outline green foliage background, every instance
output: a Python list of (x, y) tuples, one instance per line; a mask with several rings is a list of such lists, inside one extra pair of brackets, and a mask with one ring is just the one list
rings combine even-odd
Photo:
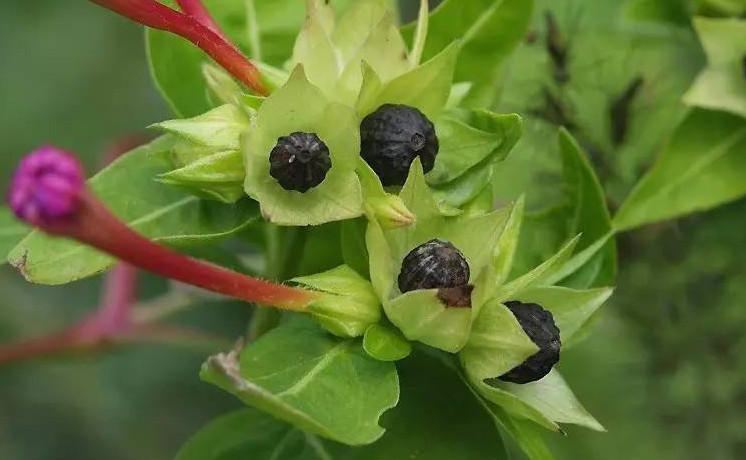
[[(619, 243), (620, 260), (618, 290), (599, 318), (597, 327), (584, 345), (565, 353), (560, 367), (587, 408), (610, 430), (606, 435), (569, 427), (568, 438), (545, 434), (560, 459), (742, 459), (746, 449), (746, 320), (742, 300), (746, 294), (746, 264), (738, 249), (746, 247), (746, 200), (716, 210), (622, 234)], [(47, 459), (169, 459), (193, 432), (214, 416), (237, 406), (231, 397), (197, 380), (196, 372), (210, 347), (137, 346), (96, 356), (40, 361), (0, 369), (0, 458), (24, 460)], [(98, 152), (113, 138), (170, 116), (152, 86), (145, 61), (141, 29), (87, 2), (37, 2), (5, 0), (0, 5), (0, 131), (3, 143), (0, 165), (0, 185), (4, 190), (10, 172), (20, 155), (43, 142), (51, 142), (82, 154), (90, 168), (96, 168)], [(680, 30), (674, 38), (655, 28), (632, 31), (613, 26), (621, 1), (565, 0), (539, 3), (539, 13), (549, 4), (571, 40), (575, 65), (567, 98), (582, 127), (601, 153), (592, 157), (612, 203), (625, 196), (658, 151), (661, 139), (674, 130), (680, 97), (705, 61), (693, 37)], [(100, 279), (53, 288), (28, 285), (6, 265), (0, 268), (0, 343), (65, 326), (94, 308)], [(555, 129), (542, 121), (528, 120), (526, 134), (506, 166), (531, 174), (508, 174), (501, 188), (504, 199), (531, 184), (530, 207), (540, 209), (551, 202), (551, 187), (559, 171)], [(540, 39), (534, 44), (522, 44), (509, 65), (498, 109), (529, 113), (540, 103), (546, 62)], [(649, 83), (631, 110), (630, 127), (637, 142), (610, 149), (599, 113), (636, 75), (639, 68)], [(238, 304), (216, 303), (178, 316), (176, 320), (230, 336), (238, 335), (248, 313)], [(144, 298), (164, 291), (163, 281), (147, 278), (142, 288)]]

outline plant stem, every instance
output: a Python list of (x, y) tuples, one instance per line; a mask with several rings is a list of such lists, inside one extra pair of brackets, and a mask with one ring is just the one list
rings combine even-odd
[(304, 289), (294, 288), (247, 276), (230, 270), (179, 254), (165, 247), (154, 243), (135, 232), (115, 217), (89, 192), (85, 191), (81, 196), (81, 208), (75, 222), (66, 224), (62, 229), (47, 229), (55, 233), (74, 238), (140, 268), (174, 280), (249, 302), (290, 310), (301, 310), (314, 300), (318, 294)]
[(176, 0), (182, 11), (209, 28), (214, 32), (222, 37), (224, 40), (229, 41), (227, 37), (220, 28), (207, 9), (201, 0)]
[[(261, 81), (259, 71), (241, 52), (220, 33), (215, 31), (209, 26), (204, 24), (191, 15), (182, 13), (166, 6), (154, 0), (89, 0), (126, 17), (149, 27), (174, 33), (188, 40), (201, 49), (257, 95), (265, 96), (269, 93)], [(193, 2), (187, 2), (190, 9), (194, 8)]]

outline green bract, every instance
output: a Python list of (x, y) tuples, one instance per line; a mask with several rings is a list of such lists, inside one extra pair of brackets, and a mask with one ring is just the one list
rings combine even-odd
[(240, 150), (240, 135), (249, 128), (249, 120), (245, 113), (233, 105), (224, 105), (191, 119), (165, 121), (152, 126), (175, 135), (176, 139), (173, 149), (173, 162), (176, 169), (159, 175), (158, 179), (165, 183), (183, 186), (197, 194), (228, 203), (234, 202), (244, 195), (242, 184), (245, 177)]
[[(603, 302), (611, 295), (611, 288), (576, 290), (551, 285), (554, 281), (573, 273), (581, 266), (576, 259), (589, 260), (593, 254), (582, 252), (570, 257), (579, 238), (572, 239), (552, 257), (526, 274), (512, 280), (508, 278), (519, 233), (523, 213), (520, 202), (512, 212), (497, 244), (488, 279), (497, 283), (473, 324), (469, 340), (459, 355), (466, 376), (477, 393), (486, 400), (503, 408), (508, 413), (520, 418), (527, 418), (551, 429), (559, 430), (557, 423), (573, 423), (600, 430), (604, 429), (580, 405), (556, 369), (539, 381), (521, 385), (504, 382), (496, 383), (496, 378), (517, 366), (539, 349), (528, 337), (512, 313), (502, 302), (515, 301), (538, 304), (551, 313), (559, 329), (563, 350), (578, 340), (577, 336)], [(597, 253), (604, 244), (598, 244), (594, 248)]]
[[(330, 101), (319, 89), (310, 83), (306, 77), (303, 67), (299, 66), (292, 73), (287, 83), (267, 98), (260, 106), (250, 128), (242, 139), (246, 175), (244, 186), (247, 194), (258, 201), (265, 219), (278, 225), (313, 225), (356, 217), (362, 213), (362, 196), (360, 182), (355, 173), (360, 142), (357, 127), (357, 119), (353, 110), (339, 103)], [(332, 166), (322, 183), (304, 193), (285, 190), (269, 173), (269, 155), (279, 138), (295, 132), (315, 133), (329, 148)]]
[[(416, 216), (417, 222), (410, 227), (385, 230), (373, 219), (369, 224), (366, 237), (370, 262), (371, 281), (382, 302), (388, 319), (401, 330), (408, 339), (418, 341), (449, 352), (455, 352), (461, 349), (468, 339), (472, 321), (481, 306), (480, 300), (485, 298), (483, 292), (491, 289), (485, 282), (484, 276), (493, 249), (506, 223), (507, 212), (503, 210), (481, 215), (468, 215), (447, 217), (442, 214), (426, 183), (419, 160), (414, 161), (407, 180), (399, 195), (403, 202)], [(417, 290), (401, 294), (396, 282), (404, 257), (415, 247), (434, 238), (449, 242), (462, 252), (468, 262), (471, 273), (470, 284), (474, 285), (471, 308), (461, 308), (448, 306), (439, 298), (439, 289)]]
[(292, 281), (323, 292), (323, 296), (308, 307), (308, 311), (318, 323), (332, 333), (341, 337), (353, 337), (362, 336), (370, 327), (381, 319), (381, 306), (369, 282), (347, 266), (341, 266), (320, 274), (294, 278)]
[(410, 67), (407, 50), (397, 28), (397, 21), (388, 1), (380, 0), (361, 0), (354, 3), (337, 21), (330, 5), (320, 0), (308, 0), (306, 21), (296, 41), (293, 53), (292, 64), (303, 64), (307, 71), (309, 79), (324, 91), (331, 99), (351, 105), (357, 100), (363, 78), (361, 63), (365, 62), (385, 79), (390, 79), (407, 71)]

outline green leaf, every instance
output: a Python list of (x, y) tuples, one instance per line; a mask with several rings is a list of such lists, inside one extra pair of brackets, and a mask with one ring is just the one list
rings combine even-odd
[(26, 235), (29, 233), (30, 229), (18, 221), (9, 209), (5, 207), (0, 207), (0, 265), (4, 264), (9, 251)]
[(342, 254), (344, 262), (362, 276), (369, 280), (369, 269), (367, 248), (365, 238), (367, 223), (367, 219), (363, 217), (359, 217), (361, 218), (346, 220), (340, 223), (340, 241)]
[(729, 19), (695, 18), (694, 24), (708, 58), (708, 66), (702, 71), (693, 85), (685, 95), (684, 100), (690, 105), (713, 110), (721, 110), (746, 118), (746, 76), (744, 70), (743, 60), (746, 55), (746, 20), (737, 21)]
[(387, 429), (386, 434), (374, 444), (346, 451), (346, 455), (340, 455), (332, 448), (330, 458), (337, 460), (400, 460), (411, 459), (434, 460), (507, 460), (507, 453), (492, 421), (456, 374), (436, 358), (419, 351), (397, 364), (401, 381), (401, 399), (399, 405), (384, 415), (382, 423)]
[(498, 301), (490, 300), (483, 306), (479, 315), (473, 324), (471, 334), (466, 345), (459, 354), (462, 365), (466, 372), (471, 378), (479, 381), (500, 376), (519, 365), (529, 357), (539, 351), (538, 347), (526, 334), (511, 311)]
[[(588, 159), (574, 138), (564, 127), (559, 130), (559, 143), (563, 166), (563, 172), (572, 214), (572, 219), (569, 226), (570, 235), (581, 234), (577, 249), (581, 250), (588, 247), (611, 232), (612, 228), (611, 217), (607, 207), (605, 193)], [(584, 267), (579, 269), (582, 273), (575, 273), (576, 277), (581, 278), (585, 275), (586, 282), (580, 284), (576, 287), (586, 287), (613, 282), (616, 274), (616, 246), (613, 236)]]
[(545, 287), (535, 287), (524, 290), (514, 295), (513, 299), (526, 303), (536, 303), (551, 312), (560, 331), (560, 335), (564, 349), (571, 343), (575, 342), (575, 336), (590, 320), (592, 316), (598, 309), (612, 294), (613, 288), (602, 288), (586, 290), (577, 290), (556, 286), (547, 286)]
[(330, 460), (321, 442), (312, 435), (304, 433), (300, 430), (254, 408), (247, 408), (226, 414), (213, 420), (191, 437), (176, 455), (176, 460), (244, 460), (248, 458), (261, 459), (304, 460)]
[(365, 332), (363, 340), (363, 349), (372, 357), (381, 361), (397, 361), (406, 358), (412, 352), (412, 346), (401, 334), (398, 330), (379, 324), (372, 324)]
[[(152, 239), (176, 246), (205, 244), (213, 240), (228, 236), (244, 228), (258, 218), (257, 206), (248, 200), (241, 201), (236, 205), (225, 205), (214, 202), (206, 202), (168, 185), (160, 184), (153, 179), (171, 168), (170, 154), (173, 142), (167, 135), (147, 145), (127, 153), (89, 180), (89, 185), (95, 194), (123, 221), (140, 233)], [(38, 231), (34, 231), (21, 241), (9, 254), (8, 261), (19, 269), (29, 281), (41, 284), (63, 284), (101, 273), (113, 265), (115, 260), (86, 246), (64, 239), (48, 237)]]
[(613, 225), (617, 231), (627, 230), (650, 223), (682, 216), (689, 213), (706, 210), (726, 202), (734, 200), (746, 194), (746, 156), (742, 154), (746, 149), (746, 122), (741, 118), (721, 112), (694, 110), (679, 127), (665, 150), (652, 168), (637, 185), (614, 217)]
[[(607, 209), (605, 194), (586, 155), (571, 135), (562, 127), (558, 134), (559, 153), (561, 157), (564, 185), (560, 203), (539, 212), (529, 213), (525, 216), (513, 273), (522, 273), (557, 250), (568, 238), (580, 235), (577, 247), (579, 254), (583, 253), (587, 258), (579, 257), (573, 260), (577, 263), (582, 262), (569, 271), (569, 264), (558, 271), (564, 271), (562, 277), (552, 276), (553, 282), (561, 281), (571, 287), (584, 288), (612, 283), (616, 273), (616, 251), (615, 242), (611, 236), (612, 228), (610, 215)], [(601, 238), (605, 238), (600, 247), (594, 247), (593, 251), (582, 253), (585, 249), (597, 244)]]
[[(498, 114), (482, 109), (476, 110), (462, 110), (457, 112), (459, 120), (484, 133), (491, 133), (500, 138), (499, 144), (487, 157), (476, 163), (463, 161), (463, 165), (469, 167), (460, 176), (444, 184), (435, 184), (433, 191), (440, 205), (459, 208), (473, 199), (492, 182), (495, 165), (503, 160), (513, 148), (522, 135), (522, 122), (520, 116), (513, 114)], [(436, 159), (436, 167), (448, 157), (448, 151), (440, 153)], [(449, 162), (462, 163), (459, 158), (449, 158)]]
[[(362, 196), (360, 182), (355, 172), (359, 156), (360, 141), (357, 117), (352, 109), (335, 102), (329, 102), (320, 90), (306, 80), (302, 67), (297, 67), (285, 85), (267, 98), (260, 108), (249, 133), (243, 138), (244, 156), (247, 173), (244, 185), (247, 193), (259, 202), (265, 219), (279, 225), (313, 225), (356, 217), (362, 214)], [(296, 132), (315, 133), (327, 146), (330, 153), (332, 166), (322, 183), (304, 193), (284, 189), (269, 173), (269, 155), (278, 138)], [(300, 106), (297, 101), (304, 101)]]
[(517, 248), (524, 213), (525, 201), (522, 195), (513, 206), (503, 231), (497, 243), (493, 264), (495, 270), (492, 278), (497, 285), (503, 284), (508, 277), (510, 273)]
[(543, 440), (537, 425), (530, 421), (512, 416), (506, 411), (494, 404), (485, 402), (489, 411), (496, 421), (511, 437), (530, 460), (556, 460)]
[(469, 381), (477, 393), (486, 400), (501, 407), (513, 416), (524, 419), (528, 419), (546, 428), (556, 432), (562, 431), (559, 425), (545, 415), (539, 410), (533, 407), (515, 395), (499, 387), (492, 386), (482, 381), (470, 378)]
[[(365, 116), (380, 106), (387, 103), (408, 105), (417, 108), (432, 120), (436, 118), (447, 102), (450, 92), (456, 60), (459, 52), (459, 43), (452, 43), (440, 53), (421, 65), (381, 85), (380, 89), (376, 92), (369, 87), (363, 86), (361, 92), (374, 92), (376, 97), (370, 97), (363, 101), (366, 105), (358, 107), (358, 112)], [(363, 77), (363, 81), (375, 86), (375, 79)]]
[(377, 440), (386, 431), (377, 424), (382, 413), (396, 405), (399, 397), (399, 388), (396, 370), (393, 364), (375, 360), (366, 354), (359, 343), (342, 341), (327, 334), (312, 322), (299, 318), (282, 324), (242, 350), (239, 357), (233, 352), (212, 357), (202, 366), (201, 378), (232, 393), (245, 403), (256, 407), (303, 430), (351, 445), (369, 444)]
[(685, 2), (681, 0), (631, 0), (625, 6), (625, 16), (633, 21), (656, 22), (681, 26), (688, 26), (690, 19), (687, 11), (685, 7)]
[(428, 183), (432, 185), (441, 184), (453, 180), (484, 159), (498, 147), (502, 141), (501, 133), (487, 132), (472, 127), (461, 121), (446, 116), (435, 120), (435, 126), (440, 145), (434, 168), (427, 175)]
[(591, 416), (576, 398), (563, 378), (556, 370), (552, 370), (548, 375), (538, 381), (525, 384), (516, 384), (504, 382), (499, 384), (503, 389), (514, 395), (527, 404), (539, 411), (548, 418), (558, 423), (564, 423), (575, 424), (599, 431), (605, 431), (602, 425)]
[[(435, 55), (457, 39), (462, 39), (462, 50), (459, 57), (455, 77), (456, 81), (469, 81), (474, 83), (466, 103), (478, 107), (492, 107), (496, 95), (500, 73), (500, 64), (523, 38), (531, 20), (533, 0), (471, 0), (467, 2), (456, 0), (445, 0), (431, 13), (428, 31), (428, 35), (423, 55), (426, 59)], [(403, 33), (411, 39), (414, 33), (414, 24), (404, 28)]]
[(381, 304), (370, 283), (351, 268), (345, 265), (318, 274), (294, 278), (290, 281), (315, 289), (324, 293), (320, 298), (309, 305), (307, 310), (320, 325), (330, 332), (338, 336), (346, 338), (362, 336), (370, 326), (378, 322), (381, 317)]
[(500, 300), (512, 300), (513, 296), (530, 287), (545, 284), (547, 280), (559, 270), (569, 259), (579, 239), (579, 236), (572, 239), (568, 242), (553, 256), (529, 272), (501, 286), (496, 293), (496, 298)]

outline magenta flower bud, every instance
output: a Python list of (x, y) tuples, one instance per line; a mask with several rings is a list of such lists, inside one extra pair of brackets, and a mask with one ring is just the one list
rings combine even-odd
[(43, 146), (23, 158), (12, 179), (7, 198), (9, 206), (18, 218), (31, 224), (41, 226), (70, 220), (75, 214), (78, 208), (80, 195), (85, 187), (85, 174), (81, 164), (75, 156), (52, 146)]

